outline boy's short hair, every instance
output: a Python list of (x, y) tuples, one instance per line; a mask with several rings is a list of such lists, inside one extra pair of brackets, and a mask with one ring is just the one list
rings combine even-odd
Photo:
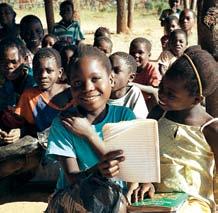
[(130, 49), (131, 47), (132, 46), (138, 44), (136, 43), (141, 43), (145, 45), (146, 48), (149, 53), (151, 52), (152, 45), (150, 41), (147, 39), (142, 37), (138, 37), (138, 38), (133, 39), (130, 44)]
[(64, 1), (60, 4), (59, 9), (60, 11), (66, 6), (70, 5), (72, 7), (72, 11), (74, 11), (74, 5), (72, 1), (66, 0)]
[(170, 24), (174, 21), (176, 21), (177, 24), (179, 24), (179, 18), (176, 16), (172, 14), (172, 15), (167, 16), (164, 21), (164, 25)]
[[(101, 27), (97, 28), (97, 29), (94, 34), (94, 39), (96, 39), (98, 37), (104, 36), (110, 38), (111, 37), (110, 34), (111, 36), (109, 29), (105, 27)], [(106, 36), (107, 35), (109, 36)]]
[(0, 10), (4, 8), (8, 8), (12, 13), (14, 17), (13, 21), (15, 22), (16, 13), (11, 5), (10, 5), (6, 3), (0, 3)]
[(91, 45), (80, 44), (77, 48), (73, 57), (71, 59), (68, 68), (70, 79), (71, 77), (71, 70), (77, 70), (78, 63), (81, 58), (86, 56), (95, 58), (96, 59), (100, 60), (102, 65), (105, 67), (108, 74), (108, 76), (111, 72), (112, 68), (111, 69), (111, 64), (109, 58), (101, 51), (96, 47), (94, 47)]
[(58, 68), (61, 68), (62, 66), (61, 58), (60, 53), (56, 50), (52, 48), (42, 48), (37, 51), (38, 52), (34, 55), (33, 62), (33, 71), (36, 64), (37, 66), (37, 64), (41, 58), (55, 58), (56, 63)]
[(123, 52), (117, 52), (113, 53), (110, 57), (109, 56), (110, 62), (114, 56), (118, 56), (125, 61), (125, 63), (128, 67), (130, 73), (136, 73), (137, 69), (137, 64), (134, 57), (127, 53)]
[(174, 39), (177, 34), (181, 34), (185, 36), (186, 41), (186, 45), (188, 45), (188, 35), (187, 34), (184, 30), (180, 29), (177, 29), (173, 31), (169, 34), (169, 37), (168, 42), (171, 42), (173, 39), (173, 37)]
[(110, 38), (109, 38), (105, 36), (99, 36), (101, 37), (96, 37), (94, 40), (94, 44), (92, 45), (98, 47), (99, 46), (101, 41), (104, 41), (110, 45), (111, 51), (113, 47), (113, 44)]
[(6, 38), (0, 41), (0, 59), (1, 61), (4, 56), (5, 51), (10, 48), (14, 48), (14, 47), (18, 49), (18, 54), (24, 58), (25, 58), (26, 54), (26, 48), (24, 44), (21, 39), (17, 38)]

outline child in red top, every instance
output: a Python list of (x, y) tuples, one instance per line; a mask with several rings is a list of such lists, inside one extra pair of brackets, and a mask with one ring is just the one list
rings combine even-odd
[(160, 82), (161, 78), (161, 76), (158, 70), (153, 64), (149, 62), (149, 58), (151, 54), (151, 43), (147, 39), (139, 37), (139, 38), (134, 39), (130, 44), (130, 48), (129, 52), (135, 59), (137, 63), (137, 72), (134, 81), (137, 85), (143, 92), (143, 95), (147, 105), (149, 109), (151, 109), (153, 105), (153, 101), (151, 98), (151, 94), (155, 95), (157, 91), (155, 88), (157, 88)]

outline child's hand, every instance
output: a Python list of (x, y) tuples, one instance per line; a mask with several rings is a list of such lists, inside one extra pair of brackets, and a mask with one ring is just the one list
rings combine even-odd
[(75, 117), (64, 117), (63, 119), (62, 117), (62, 122), (65, 127), (69, 130), (73, 132), (79, 136), (84, 137), (89, 139), (90, 135), (92, 135), (94, 131), (92, 128), (92, 127), (87, 118)]
[(122, 156), (123, 152), (122, 150), (114, 150), (116, 151), (112, 151), (104, 155), (103, 159), (102, 160), (98, 165), (98, 169), (102, 176), (109, 178), (115, 177), (119, 172), (119, 163), (125, 160), (124, 156), (123, 155)]
[(8, 143), (13, 143), (15, 142), (20, 138), (21, 134), (21, 129), (17, 128), (18, 129), (14, 129), (10, 130), (10, 131), (4, 138), (4, 142), (10, 144)]
[(0, 129), (0, 140), (5, 140), (3, 139), (7, 136), (7, 132), (4, 131)]
[(129, 202), (132, 203), (136, 202), (141, 201), (144, 199), (145, 194), (147, 194), (148, 197), (151, 198), (153, 197), (155, 192), (155, 188), (154, 188), (153, 184), (149, 183), (131, 183), (128, 191), (127, 196)]

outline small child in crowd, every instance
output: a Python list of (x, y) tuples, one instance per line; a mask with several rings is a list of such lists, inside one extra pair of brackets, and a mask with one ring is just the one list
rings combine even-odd
[(152, 111), (148, 117), (158, 119), (160, 146), (161, 183), (155, 185), (156, 192), (185, 192), (190, 196), (181, 208), (179, 212), (185, 213), (190, 212), (206, 213), (215, 212), (214, 192), (215, 186), (213, 185), (215, 166), (218, 168), (218, 150), (217, 146), (218, 128), (218, 118), (214, 118), (206, 112), (204, 108), (200, 104), (203, 99), (215, 91), (217, 87), (217, 81), (218, 77), (217, 68), (217, 64), (213, 57), (207, 52), (197, 47), (192, 47), (187, 49), (181, 57), (174, 62), (172, 66), (167, 71), (163, 77), (159, 87), (159, 105)]
[(22, 136), (29, 134), (36, 137), (36, 132), (41, 132), (48, 128), (51, 124), (53, 119), (59, 112), (64, 110), (73, 105), (73, 103), (69, 85), (65, 84), (60, 84), (59, 81), (62, 75), (63, 71), (61, 63), (61, 58), (59, 53), (55, 49), (51, 48), (41, 48), (35, 55), (33, 61), (33, 67), (34, 77), (38, 86), (38, 87), (33, 88), (25, 90), (21, 96), (14, 113), (4, 118), (4, 124), (9, 128), (14, 128), (14, 135), (7, 136), (9, 135), (1, 135), (2, 139), (6, 143), (13, 143)]
[(95, 38), (93, 46), (98, 48), (99, 49), (103, 52), (109, 57), (112, 52), (113, 44), (110, 38), (104, 36), (100, 36), (100, 37)]
[(35, 85), (35, 81), (33, 77), (32, 69), (26, 65), (26, 48), (21, 40), (17, 38), (6, 38), (0, 42), (0, 70), (2, 73), (4, 80), (4, 84), (0, 88), (0, 114), (9, 107), (14, 107), (17, 103), (21, 94), (22, 94), (25, 89), (33, 87)]
[[(113, 79), (111, 75), (111, 65), (108, 57), (96, 48), (87, 45), (77, 52), (78, 54), (70, 64), (70, 81), (73, 98), (78, 105), (62, 114), (62, 117), (57, 117), (52, 124), (48, 141), (47, 155), (61, 162), (62, 170), (57, 185), (57, 192), (52, 198), (47, 210), (54, 208), (59, 198), (62, 199), (65, 191), (60, 189), (71, 189), (65, 186), (68, 186), (82, 180), (83, 175), (88, 176), (92, 171), (93, 166), (97, 164), (96, 169), (98, 171), (105, 177), (114, 177), (119, 171), (118, 163), (124, 160), (121, 150), (110, 152), (102, 156), (103, 160), (100, 160), (96, 150), (89, 143), (93, 144), (101, 142), (102, 134), (102, 127), (107, 123), (112, 122), (116, 122), (135, 119), (134, 113), (128, 108), (121, 106), (107, 105), (111, 92), (111, 87), (113, 83)], [(120, 182), (122, 188), (125, 187), (125, 183)], [(68, 205), (67, 199), (65, 199), (64, 206)]]
[(157, 88), (161, 79), (161, 76), (158, 70), (153, 64), (149, 62), (149, 58), (151, 54), (151, 47), (152, 47), (151, 43), (147, 39), (139, 37), (140, 38), (135, 38), (130, 44), (130, 48), (129, 52), (135, 59), (137, 63), (137, 69), (136, 76), (134, 80), (134, 83), (143, 91), (143, 95), (147, 106), (149, 111), (153, 106), (154, 105), (156, 105), (156, 101), (151, 95), (151, 94), (155, 96), (156, 99)]
[(179, 18), (181, 11), (179, 8), (180, 4), (180, 0), (170, 0), (168, 1), (169, 3), (170, 8), (168, 9), (163, 10), (159, 19), (161, 23), (161, 26), (164, 26), (165, 22), (164, 24), (166, 18), (171, 15), (177, 16), (177, 18)]
[(101, 36), (108, 37), (110, 40), (111, 38), (111, 34), (109, 29), (105, 27), (101, 27), (97, 28), (97, 29), (94, 34), (94, 40), (99, 37), (103, 37)]
[(111, 95), (108, 103), (114, 105), (129, 107), (133, 111), (136, 116), (136, 118), (146, 118), (148, 113), (147, 107), (146, 105), (141, 91), (137, 86), (133, 85), (128, 85), (134, 80), (136, 73), (137, 69), (137, 65), (135, 59), (130, 55), (124, 52), (116, 52), (109, 57), (112, 67), (112, 72), (114, 81), (114, 85), (112, 88)]
[(0, 40), (4, 39), (5, 38), (10, 36), (11, 37), (18, 37), (20, 32), (19, 27), (19, 25), (15, 23), (16, 13), (10, 5), (6, 3), (1, 3), (0, 6), (0, 23), (2, 28), (0, 28)]
[(181, 13), (180, 15), (179, 22), (181, 29), (182, 29), (187, 33), (188, 39), (188, 44), (189, 46), (193, 45), (197, 45), (197, 36), (195, 32), (194, 33), (195, 17), (195, 12), (190, 9), (184, 9)]
[(52, 34), (46, 34), (42, 40), (42, 47), (52, 48), (53, 46), (58, 40), (56, 36)]
[(159, 71), (162, 74), (160, 75), (164, 75), (167, 70), (173, 63), (177, 58), (181, 56), (187, 47), (188, 43), (187, 39), (187, 35), (184, 31), (180, 29), (177, 29), (170, 33), (169, 38), (168, 45), (168, 49), (162, 52), (159, 57), (158, 61)]
[(63, 40), (66, 41), (71, 44), (76, 45), (80, 42), (80, 41), (85, 39), (83, 34), (80, 28), (79, 22), (74, 20), (73, 21), (74, 6), (72, 2), (73, 1), (64, 0), (60, 5), (60, 15), (62, 18), (62, 19), (59, 23), (55, 24), (54, 29), (53, 27), (52, 34), (53, 34), (58, 37), (59, 40)]
[(180, 28), (179, 24), (179, 20), (176, 16), (172, 15), (171, 15), (167, 17), (166, 18), (164, 24), (164, 35), (162, 36), (160, 40), (161, 40), (162, 48), (163, 50), (167, 50), (168, 46), (167, 43), (168, 45), (169, 37), (170, 33), (176, 29), (179, 29)]
[(33, 59), (33, 55), (41, 48), (41, 42), (44, 36), (44, 32), (42, 24), (40, 20), (37, 16), (33, 15), (27, 15), (22, 18), (20, 24), (20, 34), (21, 38), (25, 41), (27, 47), (30, 51), (32, 53), (32, 57)]

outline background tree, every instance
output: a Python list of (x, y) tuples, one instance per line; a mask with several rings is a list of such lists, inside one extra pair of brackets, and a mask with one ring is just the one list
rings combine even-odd
[(127, 26), (131, 31), (133, 27), (133, 18), (134, 10), (135, 0), (128, 0), (128, 15)]
[(128, 31), (127, 22), (126, 4), (126, 0), (117, 0), (117, 33), (126, 33)]
[(47, 27), (49, 33), (53, 32), (52, 31), (52, 30), (54, 23), (54, 18), (53, 5), (53, 1), (51, 0), (44, 0), (45, 10), (46, 15)]

